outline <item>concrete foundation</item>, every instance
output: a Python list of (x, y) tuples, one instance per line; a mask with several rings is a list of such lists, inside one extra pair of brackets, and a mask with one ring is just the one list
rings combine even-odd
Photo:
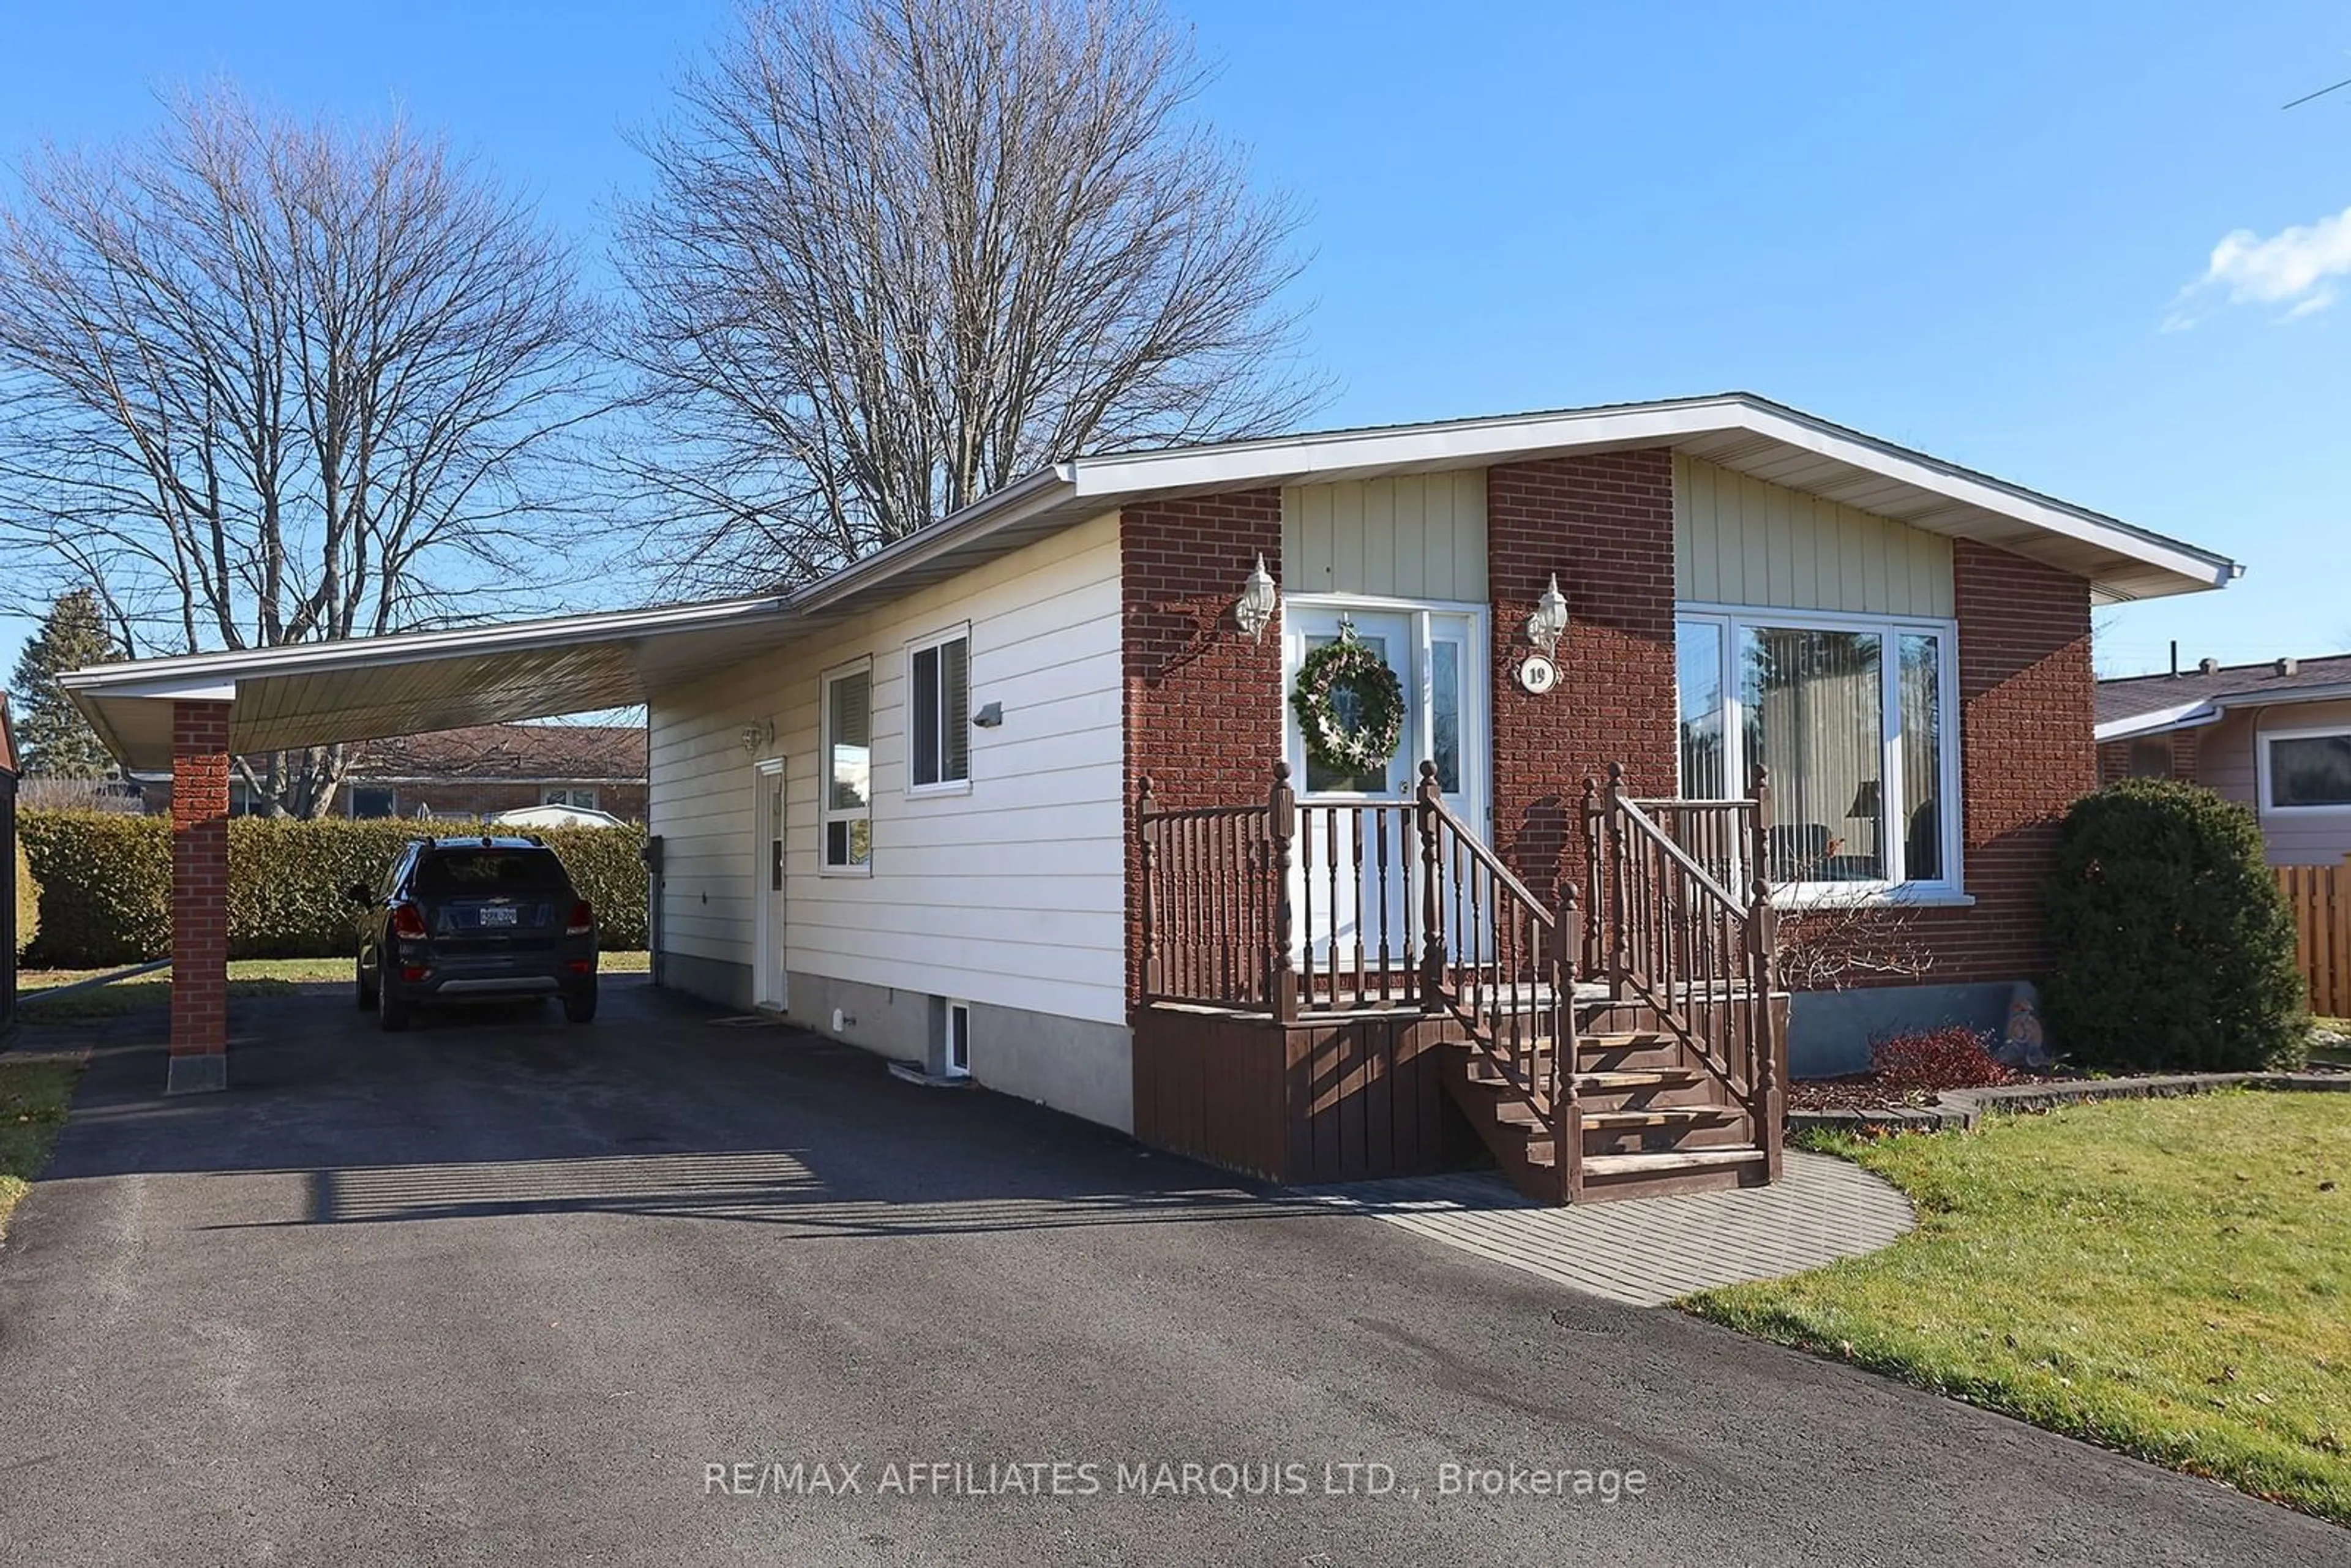
[(1867, 1070), (1872, 1040), (1956, 1023), (1986, 1033), (1996, 1046), (2006, 1026), (2013, 983), (2000, 982), (1855, 988), (1840, 992), (1804, 992), (1792, 997), (1788, 1030), (1789, 1071), (1792, 1078), (1829, 1077)]
[[(970, 1077), (983, 1087), (1033, 1101), (1126, 1133), (1134, 1128), (1132, 1032), (1125, 1027), (973, 1002), (970, 1021)], [(945, 1071), (943, 1012), (948, 997), (794, 971), (789, 977), (790, 1020), (805, 1028), (894, 1060), (919, 1061), (933, 1074)], [(747, 1010), (753, 1004), (751, 970), (744, 965), (670, 953), (662, 956), (662, 984), (730, 1007)]]
[(702, 998), (717, 1004), (747, 1012), (754, 1005), (752, 971), (749, 966), (673, 952), (659, 955), (656, 984)]
[(216, 1092), (226, 1088), (226, 1051), (199, 1053), (175, 1054), (168, 1057), (166, 1094), (177, 1094)]

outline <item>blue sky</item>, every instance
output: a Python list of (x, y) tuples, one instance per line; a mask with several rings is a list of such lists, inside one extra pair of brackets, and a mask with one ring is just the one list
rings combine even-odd
[[(1338, 389), (1319, 423), (1405, 420), (1744, 388), (2237, 556), (2250, 571), (2229, 591), (2129, 608), (2102, 619), (2102, 665), (2116, 673), (2157, 667), (2175, 636), (2185, 656), (2245, 660), (2351, 648), (2344, 449), (2351, 302), (2335, 303), (2329, 280), (2351, 271), (2351, 90), (2287, 112), (2286, 100), (2351, 74), (2351, 15), (2321, 4), (1656, 5), (1313, 5), (1199, 0), (1170, 5), (1224, 68), (1204, 108), (1306, 212), (1308, 350)], [(396, 104), (487, 158), (591, 251), (601, 246), (606, 199), (643, 177), (623, 132), (661, 110), (674, 70), (726, 24), (727, 4), (529, 4), (39, 5), (0, 4), (0, 162), (39, 142), (105, 140), (147, 124), (155, 87), (225, 74), (286, 105), (376, 116)], [(0, 655), (24, 629), (0, 623)]]

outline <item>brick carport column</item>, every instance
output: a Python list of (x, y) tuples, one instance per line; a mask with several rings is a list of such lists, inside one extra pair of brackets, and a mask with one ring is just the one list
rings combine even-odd
[(174, 701), (172, 720), (173, 753), (172, 811), (172, 983), (167, 1093), (219, 1091), (226, 1086), (226, 983), (230, 704), (217, 701)]

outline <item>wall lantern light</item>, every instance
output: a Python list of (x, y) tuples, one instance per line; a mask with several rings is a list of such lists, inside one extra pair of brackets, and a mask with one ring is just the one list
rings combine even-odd
[(739, 738), (742, 748), (747, 755), (755, 753), (765, 744), (771, 743), (773, 738), (773, 727), (770, 721), (765, 724), (746, 725), (741, 730)]
[(1547, 588), (1527, 622), (1527, 634), (1530, 642), (1548, 659), (1555, 656), (1557, 644), (1569, 625), (1568, 606), (1553, 571)]
[(1261, 642), (1264, 631), (1270, 622), (1278, 602), (1277, 587), (1268, 570), (1264, 555), (1260, 552), (1235, 605), (1235, 617), (1239, 627), (1254, 640)]

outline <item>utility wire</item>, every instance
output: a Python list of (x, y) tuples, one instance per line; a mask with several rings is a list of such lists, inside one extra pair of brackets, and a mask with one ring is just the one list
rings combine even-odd
[(2282, 110), (2288, 110), (2320, 98), (2351, 85), (2351, 78), (2303, 96), (2282, 106)]

